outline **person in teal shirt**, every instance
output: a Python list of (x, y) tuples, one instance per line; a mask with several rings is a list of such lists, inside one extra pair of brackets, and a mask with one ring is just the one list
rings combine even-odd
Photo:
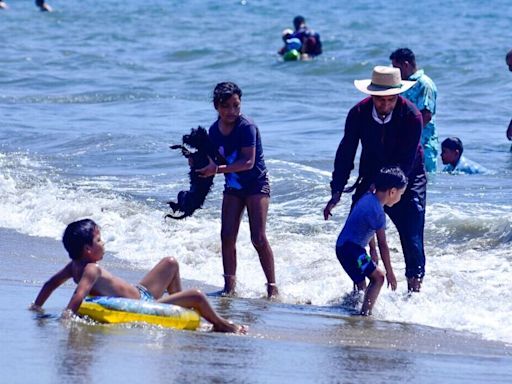
[(437, 161), (439, 144), (435, 121), (436, 107), (437, 89), (435, 84), (430, 77), (425, 74), (423, 69), (418, 69), (416, 63), (415, 54), (408, 48), (399, 48), (389, 56), (393, 66), (400, 69), (402, 80), (407, 80), (416, 81), (415, 85), (401, 95), (414, 103), (421, 112), (423, 120), (423, 127), (421, 141), (424, 150), (425, 160), (425, 167), (427, 172), (436, 172), (437, 168)]

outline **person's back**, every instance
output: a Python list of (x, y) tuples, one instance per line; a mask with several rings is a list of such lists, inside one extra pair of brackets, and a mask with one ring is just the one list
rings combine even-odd
[(401, 75), (403, 80), (417, 81), (415, 85), (406, 91), (402, 93), (403, 97), (411, 101), (421, 111), (423, 122), (423, 128), (421, 138), (421, 143), (424, 149), (425, 167), (428, 172), (435, 172), (437, 168), (437, 164), (438, 148), (439, 144), (435, 119), (436, 111), (437, 87), (430, 77), (426, 75), (423, 69), (418, 69), (416, 65), (416, 59), (414, 54), (409, 48), (401, 48), (396, 50), (389, 56), (393, 66), (400, 69)]
[(382, 206), (374, 193), (366, 192), (355, 204), (347, 219), (345, 224), (337, 239), (336, 247), (340, 247), (348, 241), (358, 245), (363, 248), (367, 246), (371, 238), (379, 228), (385, 228), (386, 220), (385, 213)]
[(308, 27), (306, 24), (305, 18), (301, 16), (296, 16), (293, 21), (295, 30), (292, 37), (297, 38), (301, 41), (302, 45), (302, 54), (308, 57), (313, 57), (322, 54), (322, 43), (319, 34)]

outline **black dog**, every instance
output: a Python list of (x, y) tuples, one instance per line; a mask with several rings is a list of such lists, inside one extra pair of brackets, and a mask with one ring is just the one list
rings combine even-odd
[[(208, 156), (215, 161), (217, 152), (213, 144), (209, 139), (207, 131), (199, 125), (197, 129), (192, 129), (190, 134), (184, 135), (182, 139), (183, 145), (173, 145), (169, 147), (172, 149), (181, 149), (183, 156), (189, 159), (190, 169), (189, 175), (190, 181), (190, 190), (186, 191), (180, 191), (177, 197), (177, 202), (170, 201), (168, 203), (174, 213), (168, 214), (165, 216), (175, 219), (183, 219), (193, 214), (197, 209), (201, 208), (213, 184), (213, 180), (214, 176), (206, 177), (200, 177), (196, 170), (204, 167), (209, 164)], [(175, 212), (182, 212), (181, 216), (174, 216)], [(195, 149), (194, 153), (189, 149)]]

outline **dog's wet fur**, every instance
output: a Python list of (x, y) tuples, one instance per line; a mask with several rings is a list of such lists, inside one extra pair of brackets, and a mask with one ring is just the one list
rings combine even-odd
[(174, 219), (183, 219), (192, 215), (197, 209), (201, 208), (205, 200), (213, 185), (213, 180), (214, 176), (206, 177), (200, 177), (196, 170), (204, 167), (209, 164), (208, 156), (215, 161), (217, 157), (217, 152), (213, 144), (209, 139), (207, 131), (202, 127), (192, 128), (191, 133), (183, 136), (181, 145), (173, 145), (169, 147), (172, 149), (181, 149), (183, 156), (189, 160), (190, 168), (189, 176), (190, 182), (190, 189), (178, 192), (177, 202), (171, 201), (167, 202), (172, 210), (172, 212), (165, 216)]

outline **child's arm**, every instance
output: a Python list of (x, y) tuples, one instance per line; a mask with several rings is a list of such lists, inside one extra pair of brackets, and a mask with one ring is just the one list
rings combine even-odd
[(377, 236), (377, 239), (381, 256), (386, 272), (386, 276), (388, 283), (388, 288), (390, 285), (393, 292), (397, 287), (397, 282), (391, 265), (389, 249), (387, 243), (386, 236), (384, 227), (376, 232)]
[(65, 282), (72, 277), (71, 270), (71, 263), (68, 263), (65, 267), (54, 275), (47, 281), (45, 283), (38, 294), (34, 303), (33, 302), (29, 309), (37, 311), (41, 311), (44, 304), (56, 288), (57, 288)]
[(66, 308), (65, 313), (71, 311), (76, 314), (82, 302), (89, 293), (94, 286), (96, 282), (101, 275), (101, 269), (97, 264), (93, 263), (88, 263), (85, 267), (81, 278)]

